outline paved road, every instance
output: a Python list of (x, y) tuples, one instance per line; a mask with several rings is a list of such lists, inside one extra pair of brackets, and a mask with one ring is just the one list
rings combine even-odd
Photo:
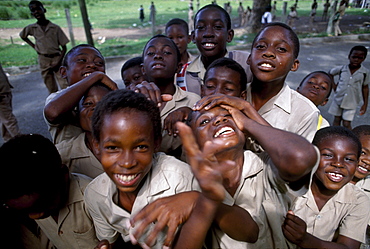
[[(45, 99), (48, 93), (44, 84), (41, 78), (40, 72), (32, 72), (30, 73), (15, 75), (10, 75), (9, 80), (14, 87), (13, 92), (13, 105), (14, 113), (18, 120), (20, 128), (22, 133), (38, 133), (50, 138), (46, 125), (44, 122), (42, 112)], [(328, 71), (332, 67), (348, 63), (347, 55), (351, 47), (355, 45), (369, 45), (369, 41), (363, 41), (344, 39), (342, 41), (325, 43), (321, 42), (316, 42), (310, 45), (301, 45), (301, 50), (299, 58), (301, 63), (298, 71), (290, 73), (287, 79), (287, 83), (294, 89), (297, 87), (303, 77), (311, 71), (320, 70)], [(119, 87), (124, 88), (120, 76), (120, 68), (126, 59), (121, 58), (107, 59), (107, 74), (118, 83)], [(362, 124), (370, 124), (370, 106), (367, 113), (363, 116), (356, 115), (352, 125), (355, 126)], [(333, 118), (327, 111), (330, 101), (327, 105), (320, 108), (324, 117), (331, 123)], [(367, 68), (370, 68), (370, 55), (364, 63)], [(2, 138), (0, 138), (0, 143), (3, 143)]]

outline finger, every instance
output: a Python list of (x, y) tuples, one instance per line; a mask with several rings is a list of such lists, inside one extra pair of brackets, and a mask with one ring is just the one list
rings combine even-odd
[(209, 96), (204, 97), (197, 102), (194, 106), (193, 109), (196, 110), (200, 110), (202, 109), (212, 101), (213, 95)]
[(173, 96), (169, 94), (162, 94), (161, 96), (162, 102), (167, 102), (172, 100), (173, 98)]
[(149, 83), (150, 87), (151, 90), (149, 91), (152, 101), (155, 101), (153, 102), (157, 103), (158, 107), (160, 107), (162, 102), (162, 99), (160, 90), (156, 84), (152, 82)]
[(200, 153), (200, 150), (195, 138), (195, 137), (190, 127), (187, 125), (181, 122), (177, 122), (176, 125), (177, 130), (179, 131), (179, 135), (181, 139), (183, 146), (188, 157), (194, 157)]
[[(159, 237), (162, 236), (160, 233), (165, 230), (166, 227), (169, 222), (169, 220), (168, 216), (165, 216), (161, 215), (158, 219), (147, 238), (146, 237), (145, 243), (148, 245), (154, 245), (156, 242), (157, 238), (161, 238)], [(164, 231), (163, 234), (164, 236)]]
[(163, 245), (170, 247), (173, 242), (175, 238), (176, 233), (178, 225), (176, 224), (170, 224), (168, 227), (168, 232), (167, 230), (166, 238), (163, 244), (165, 244)]

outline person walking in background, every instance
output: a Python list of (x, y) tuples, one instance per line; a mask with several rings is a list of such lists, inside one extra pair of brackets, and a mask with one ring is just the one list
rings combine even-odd
[(309, 21), (313, 22), (315, 21), (314, 18), (315, 20), (316, 10), (318, 5), (316, 0), (314, 0), (311, 6), (311, 10), (310, 17), (311, 20)]
[(143, 5), (140, 5), (139, 12), (139, 18), (141, 21), (142, 23), (144, 19), (145, 18)]
[(150, 17), (149, 21), (151, 22), (155, 22), (156, 9), (153, 1), (152, 1), (149, 10), (150, 8)]
[(337, 36), (341, 35), (342, 33), (342, 32), (339, 26), (340, 22), (340, 21), (344, 15), (347, 4), (346, 0), (342, 0), (340, 3), (340, 5), (336, 13), (333, 21), (334, 31), (334, 35)]
[(262, 17), (261, 20), (262, 25), (265, 25), (272, 22), (271, 6), (269, 5), (265, 8), (265, 12)]
[(0, 63), (0, 115), (1, 133), (3, 140), (6, 142), (12, 138), (19, 134), (19, 129), (17, 120), (13, 113), (12, 108), (12, 97), (11, 88), (13, 88), (8, 79)]
[(349, 65), (338, 66), (330, 70), (329, 73), (334, 76), (339, 74), (339, 79), (337, 84), (334, 83), (333, 89), (335, 94), (333, 101), (328, 111), (331, 114), (335, 116), (333, 126), (340, 126), (342, 122), (344, 127), (351, 129), (351, 123), (354, 118), (358, 104), (359, 104), (362, 96), (363, 104), (360, 109), (360, 115), (364, 115), (366, 113), (368, 101), (369, 91), (368, 85), (370, 82), (370, 71), (361, 64), (366, 59), (367, 53), (366, 47), (362, 46), (353, 46), (348, 56), (349, 61)]
[(239, 27), (242, 27), (243, 22), (244, 8), (242, 5), (242, 2), (239, 2), (239, 6), (237, 10), (239, 19)]
[(295, 5), (291, 7), (290, 6), (290, 11), (287, 18), (288, 19), (288, 23), (287, 24), (291, 27), (293, 28), (294, 26), (295, 19), (298, 19), (298, 16)]
[[(49, 93), (52, 93), (58, 91), (58, 82), (60, 88), (63, 89), (68, 86), (67, 81), (60, 76), (59, 71), (60, 66), (67, 49), (66, 44), (70, 41), (59, 26), (46, 19), (45, 14), (46, 10), (41, 2), (32, 0), (28, 5), (32, 15), (36, 18), (37, 22), (26, 26), (19, 34), (22, 39), (34, 49), (35, 49), (38, 54), (38, 59), (42, 75), (44, 82), (48, 89)], [(34, 44), (27, 36), (34, 36), (36, 42)]]

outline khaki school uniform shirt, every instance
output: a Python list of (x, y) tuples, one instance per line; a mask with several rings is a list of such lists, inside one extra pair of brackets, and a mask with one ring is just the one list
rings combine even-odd
[[(259, 153), (258, 155), (248, 150), (244, 151), (244, 162), (240, 185), (232, 197), (227, 193), (224, 203), (231, 206), (235, 204), (248, 211), (252, 217), (257, 223), (259, 227), (259, 236), (257, 242), (253, 243), (248, 243), (234, 240), (217, 228), (213, 227), (212, 231), (213, 239), (212, 248), (230, 248), (237, 249), (254, 248), (258, 249), (265, 248), (290, 248), (290, 244), (285, 238), (282, 232), (281, 226), (284, 222), (284, 218), (292, 203), (295, 198), (305, 193), (308, 189), (310, 179), (308, 179), (305, 185), (300, 189), (294, 191), (290, 189), (289, 184), (280, 178), (277, 170), (266, 152)], [(318, 159), (311, 173), (316, 171), (318, 165), (319, 159)], [(319, 153), (316, 147), (317, 154), (319, 158)]]
[(85, 141), (85, 133), (81, 133), (80, 135), (76, 137), (69, 140), (65, 140), (58, 144), (56, 146), (61, 157), (63, 163), (68, 167), (70, 171), (74, 173), (78, 173), (86, 175), (92, 178), (94, 178), (105, 172), (99, 160), (95, 156), (91, 150), (86, 146)]
[[(163, 108), (160, 113), (163, 128), (164, 121), (168, 114), (177, 109), (184, 106), (192, 108), (197, 101), (200, 100), (200, 96), (194, 93), (190, 92), (183, 91), (179, 86), (175, 84), (176, 90), (172, 100), (167, 102)], [(163, 130), (162, 135), (162, 141), (160, 149), (161, 152), (168, 153), (178, 148), (182, 144), (180, 137), (169, 136), (167, 132)]]
[(35, 40), (35, 50), (40, 54), (55, 54), (60, 52), (60, 46), (66, 45), (69, 41), (69, 40), (61, 28), (57, 25), (49, 21), (44, 32), (40, 25), (36, 23), (26, 26), (19, 34), (21, 38), (25, 38), (30, 35), (30, 36), (34, 36)]
[(69, 195), (67, 205), (59, 211), (58, 222), (57, 222), (51, 217), (35, 220), (41, 230), (38, 237), (23, 226), (23, 241), (26, 248), (43, 249), (50, 249), (55, 248), (62, 249), (66, 248), (71, 249), (79, 249), (94, 248), (99, 242), (96, 237), (92, 219), (85, 205), (83, 195), (86, 187), (91, 180), (91, 179), (86, 176), (78, 174), (70, 174), (70, 180)]
[[(357, 182), (356, 185), (357, 186), (367, 195), (370, 200), (370, 177), (367, 177)], [(369, 219), (368, 225), (370, 226), (370, 221)]]
[[(116, 186), (106, 173), (103, 174), (94, 179), (87, 187), (85, 193), (85, 202), (93, 218), (97, 236), (101, 240), (106, 239), (111, 243), (115, 242), (120, 234), (126, 242), (130, 241), (129, 235), (132, 231), (129, 220), (132, 214), (138, 213), (143, 207), (157, 199), (168, 196), (187, 191), (195, 190), (200, 191), (198, 183), (192, 173), (189, 165), (163, 153), (155, 153), (153, 160), (153, 165), (146, 178), (144, 183), (136, 197), (131, 214), (118, 205), (118, 192)], [(159, 242), (153, 247), (162, 249), (164, 234), (160, 234)]]
[(332, 241), (337, 239), (336, 231), (338, 230), (339, 234), (360, 242), (365, 243), (365, 238), (366, 230), (370, 215), (369, 209), (370, 201), (368, 197), (355, 185), (348, 183), (339, 190), (335, 196), (328, 200), (321, 210), (318, 210), (313, 194), (310, 190), (304, 195), (296, 200), (292, 211), (307, 223), (307, 232), (325, 241)]
[[(318, 120), (320, 113), (319, 109), (308, 99), (296, 91), (291, 89), (286, 83), (279, 93), (262, 106), (257, 112), (273, 127), (295, 133), (304, 137), (311, 142), (317, 130)], [(250, 83), (247, 87), (247, 96), (246, 100), (252, 103), (251, 87)]]

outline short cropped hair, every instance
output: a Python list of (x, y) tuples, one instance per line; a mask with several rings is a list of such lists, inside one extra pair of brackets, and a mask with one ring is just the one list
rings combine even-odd
[(218, 5), (213, 4), (209, 4), (205, 6), (204, 6), (200, 9), (197, 12), (194, 17), (194, 29), (197, 22), (197, 17), (200, 12), (205, 9), (212, 8), (216, 9), (222, 13), (224, 15), (227, 27), (227, 30), (231, 30), (231, 20), (230, 16), (226, 10)]
[(24, 195), (28, 195), (34, 193), (49, 193), (57, 190), (55, 189), (57, 180), (60, 176), (62, 167), (62, 163), (61, 158), (54, 144), (48, 139), (38, 134), (25, 134), (14, 137), (5, 143), (3, 145), (0, 149), (0, 155), (2, 167), (2, 172), (3, 176), (0, 182), (0, 199), (4, 201), (18, 198)]
[(90, 48), (94, 49), (100, 54), (104, 61), (104, 58), (100, 51), (95, 47), (91, 45), (87, 44), (80, 44), (70, 49), (65, 55), (62, 62), (62, 66), (64, 66), (68, 68), (68, 61), (71, 55), (77, 50), (81, 48)]
[(324, 74), (325, 75), (331, 80), (329, 85), (329, 89), (328, 93), (326, 97), (328, 98), (330, 96), (332, 89), (332, 88), (334, 81), (333, 76), (328, 73), (329, 72), (321, 71), (314, 71), (310, 73), (305, 76), (302, 80), (299, 85), (299, 87), (301, 87), (303, 83), (307, 78), (311, 77), (311, 75), (318, 73)]
[(176, 52), (177, 56), (177, 62), (178, 64), (181, 60), (181, 55), (179, 50), (177, 46), (172, 39), (171, 40), (168, 36), (160, 34), (159, 34), (157, 35), (156, 35), (150, 38), (146, 44), (145, 44), (142, 55), (142, 58), (144, 58), (145, 54), (144, 55), (145, 51), (145, 50), (149, 42), (154, 39), (159, 38), (165, 38), (169, 40), (173, 46)]
[(209, 65), (205, 74), (204, 79), (206, 79), (209, 71), (212, 68), (225, 67), (230, 69), (240, 74), (240, 82), (241, 92), (245, 90), (246, 90), (247, 78), (246, 72), (240, 64), (231, 58), (223, 57), (214, 61)]
[(32, 5), (36, 5), (36, 6), (40, 7), (45, 10), (45, 9), (43, 5), (40, 1), (34, 0), (33, 0), (29, 2), (28, 6)]
[(269, 27), (278, 26), (283, 28), (289, 31), (289, 38), (293, 41), (294, 49), (294, 55), (295, 59), (297, 59), (299, 54), (300, 49), (300, 45), (298, 37), (291, 27), (284, 23), (278, 22), (273, 22), (265, 25), (257, 34), (254, 39), (252, 43), (252, 47), (253, 47), (260, 34), (267, 28)]
[(100, 137), (102, 128), (104, 124), (104, 118), (113, 114), (117, 112), (127, 110), (131, 110), (143, 113), (148, 116), (151, 121), (153, 125), (154, 137), (154, 141), (161, 141), (162, 135), (161, 121), (159, 109), (153, 101), (147, 99), (144, 94), (133, 92), (135, 91), (124, 89), (119, 89), (111, 92), (104, 96), (101, 101), (97, 104), (92, 117), (92, 125), (93, 135), (96, 140), (100, 142)]
[(359, 126), (358, 126), (354, 128), (352, 129), (354, 130), (352, 130), (355, 135), (360, 139), (361, 136), (370, 136), (370, 125), (361, 125)]
[(368, 50), (367, 49), (365, 46), (357, 45), (359, 46), (355, 46), (351, 48), (349, 55), (351, 55), (353, 51), (360, 51), (364, 52), (365, 58), (366, 58)]
[(356, 145), (357, 149), (357, 160), (361, 154), (362, 147), (361, 143), (359, 139), (355, 134), (355, 133), (350, 130), (349, 129), (342, 126), (329, 126), (331, 127), (326, 127), (321, 129), (317, 131), (312, 142), (312, 144), (318, 147), (321, 143), (322, 142), (327, 139), (331, 139), (335, 137), (340, 137), (348, 139), (354, 144)]
[(170, 26), (175, 25), (179, 25), (183, 27), (187, 35), (188, 33), (189, 35), (189, 29), (188, 24), (185, 20), (178, 18), (175, 18), (171, 19), (171, 20), (167, 22), (165, 29), (165, 30), (167, 34), (167, 30)]
[(127, 69), (137, 66), (141, 66), (141, 65), (143, 62), (143, 57), (138, 56), (140, 57), (135, 57), (128, 60), (124, 63), (121, 69), (121, 76)]

